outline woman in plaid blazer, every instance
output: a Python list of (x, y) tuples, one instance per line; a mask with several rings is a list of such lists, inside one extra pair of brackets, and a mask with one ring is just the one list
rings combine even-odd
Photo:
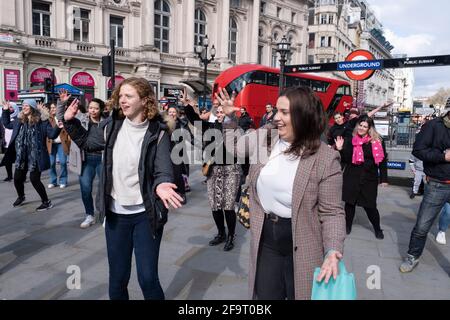
[[(249, 185), (251, 237), (250, 249), (249, 288), (250, 297), (254, 299), (272, 300), (277, 299), (310, 299), (315, 267), (322, 267), (318, 280), (328, 282), (331, 276), (336, 277), (338, 273), (338, 262), (342, 257), (345, 234), (345, 217), (341, 199), (342, 189), (342, 175), (339, 154), (320, 141), (320, 137), (326, 129), (327, 121), (320, 99), (307, 87), (288, 88), (277, 101), (278, 112), (274, 119), (274, 123), (247, 134), (239, 139), (237, 151), (240, 157), (249, 156), (251, 165), (247, 182)], [(222, 89), (218, 98), (226, 113), (231, 114), (236, 110), (233, 99)]]

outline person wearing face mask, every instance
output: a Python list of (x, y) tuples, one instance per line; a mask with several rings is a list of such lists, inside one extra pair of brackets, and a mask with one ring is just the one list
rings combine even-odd
[(47, 150), (47, 138), (54, 139), (59, 136), (61, 129), (57, 127), (53, 128), (48, 120), (48, 116), (38, 110), (38, 105), (34, 99), (27, 99), (23, 101), (22, 110), (18, 116), (18, 120), (11, 123), (10, 112), (9, 105), (3, 105), (2, 120), (5, 127), (13, 130), (10, 145), (14, 148), (15, 158), (15, 164), (14, 183), (18, 196), (16, 200), (13, 204), (14, 207), (21, 206), (25, 200), (24, 182), (25, 182), (27, 173), (30, 172), (30, 180), (34, 188), (38, 193), (41, 199), (42, 203), (35, 211), (42, 211), (47, 210), (53, 207), (52, 203), (48, 198), (45, 188), (41, 181), (41, 173), (50, 168), (50, 159)]
[[(315, 268), (321, 266), (320, 274), (316, 280), (328, 282), (331, 276), (336, 279), (338, 272), (338, 263), (342, 257), (345, 235), (345, 217), (341, 199), (342, 177), (339, 154), (319, 140), (327, 125), (327, 118), (320, 100), (309, 87), (293, 87), (284, 91), (277, 100), (277, 113), (274, 118), (274, 122), (240, 137), (237, 144), (237, 154), (240, 159), (248, 155), (251, 164), (248, 179), (250, 223), (250, 262), (248, 279), (250, 298), (263, 300), (310, 299)], [(234, 112), (234, 97), (230, 98), (224, 89), (220, 95), (221, 104), (227, 115)]]
[[(96, 176), (100, 180), (101, 171), (102, 155), (102, 151), (85, 151), (79, 148), (76, 143), (71, 143), (69, 153), (69, 170), (75, 173), (79, 176), (79, 180), (81, 196), (85, 212), (85, 219), (80, 223), (80, 228), (85, 229), (95, 224), (95, 211), (93, 197), (92, 193), (94, 180)], [(81, 126), (87, 131), (88, 136), (94, 137), (99, 135), (98, 130), (102, 129), (98, 126), (104, 119), (104, 112), (105, 104), (101, 99), (93, 98), (88, 106), (88, 112), (84, 113), (79, 111), (75, 117), (80, 121)], [(65, 110), (69, 97), (67, 91), (61, 90), (58, 102), (58, 109)]]
[(346, 228), (347, 234), (351, 233), (354, 216), (355, 216), (356, 206), (360, 206), (364, 208), (373, 227), (377, 239), (384, 239), (384, 235), (380, 223), (380, 216), (377, 206), (378, 185), (387, 186), (388, 181), (387, 170), (387, 155), (385, 146), (381, 137), (375, 128), (373, 120), (368, 116), (359, 117), (351, 138), (346, 138), (338, 137), (335, 142), (337, 150), (341, 152), (342, 160), (346, 165), (343, 175), (343, 187), (342, 198), (345, 203), (346, 221)]
[[(217, 235), (209, 242), (209, 246), (215, 246), (225, 242), (223, 250), (228, 251), (232, 250), (234, 246), (236, 222), (235, 201), (240, 186), (241, 174), (241, 168), (237, 161), (234, 153), (235, 149), (232, 145), (234, 142), (234, 137), (235, 131), (238, 127), (238, 121), (236, 117), (226, 117), (222, 107), (217, 99), (214, 100), (214, 104), (218, 104), (211, 111), (216, 118), (215, 122), (204, 121), (200, 117), (189, 103), (189, 99), (184, 95), (181, 100), (185, 108), (185, 112), (189, 121), (193, 124), (197, 121), (202, 121), (203, 138), (210, 133), (222, 132), (223, 142), (213, 140), (204, 150), (208, 149), (212, 145), (215, 147), (211, 154), (206, 154), (205, 162), (213, 158), (212, 167), (207, 177), (207, 187), (209, 203), (211, 208), (213, 217), (218, 231)], [(224, 220), (225, 219), (228, 230), (228, 235), (226, 234)]]
[[(15, 150), (13, 146), (12, 148), (10, 143), (13, 130), (5, 127), (4, 130), (5, 141), (5, 145), (6, 149), (5, 154), (0, 164), (0, 167), (3, 166), (5, 167), (7, 173), (7, 177), (2, 181), (8, 182), (13, 180), (13, 173), (12, 168), (15, 161)], [(19, 108), (16, 103), (10, 102), (9, 103), (5, 101), (3, 105), (9, 106), (10, 120), (12, 124), (16, 121), (19, 114)]]

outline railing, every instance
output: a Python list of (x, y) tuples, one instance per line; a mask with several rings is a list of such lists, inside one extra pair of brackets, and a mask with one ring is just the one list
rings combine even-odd
[(186, 58), (175, 55), (172, 55), (164, 53), (160, 53), (160, 58), (162, 63), (170, 64), (174, 64), (184, 66), (185, 64), (185, 59)]
[(406, 125), (395, 123), (390, 125), (389, 130), (389, 136), (385, 141), (386, 147), (405, 148), (405, 149), (412, 148), (415, 141), (416, 135), (418, 131), (418, 126), (414, 124)]
[(56, 41), (52, 39), (45, 37), (35, 37), (35, 46), (39, 47), (48, 48), (54, 48), (56, 44)]
[(77, 43), (76, 46), (76, 50), (80, 52), (86, 52), (91, 53), (95, 51), (94, 49), (94, 45), (85, 43)]

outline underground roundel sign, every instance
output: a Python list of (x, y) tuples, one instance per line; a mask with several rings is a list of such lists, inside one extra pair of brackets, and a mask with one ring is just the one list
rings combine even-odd
[(350, 79), (360, 81), (365, 80), (369, 78), (374, 74), (375, 70), (378, 70), (382, 68), (382, 60), (375, 60), (374, 56), (371, 52), (364, 50), (357, 50), (348, 55), (344, 62), (340, 62), (337, 67), (338, 71), (345, 71), (346, 74)]

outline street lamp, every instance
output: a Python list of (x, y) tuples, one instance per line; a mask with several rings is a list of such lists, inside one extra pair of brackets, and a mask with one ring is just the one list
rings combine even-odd
[(195, 52), (198, 56), (200, 60), (201, 63), (203, 63), (204, 67), (203, 100), (202, 107), (206, 109), (206, 98), (207, 92), (206, 94), (207, 80), (207, 70), (208, 64), (214, 60), (216, 54), (216, 50), (214, 45), (212, 45), (211, 50), (211, 58), (208, 58), (208, 54), (209, 40), (207, 35), (202, 39), (204, 40), (200, 40), (198, 44), (195, 48)]
[(280, 55), (280, 70), (279, 91), (280, 95), (284, 87), (284, 68), (287, 61), (287, 56), (290, 52), (291, 47), (291, 43), (287, 40), (286, 36), (284, 35), (281, 40), (282, 41), (277, 44), (277, 51)]

